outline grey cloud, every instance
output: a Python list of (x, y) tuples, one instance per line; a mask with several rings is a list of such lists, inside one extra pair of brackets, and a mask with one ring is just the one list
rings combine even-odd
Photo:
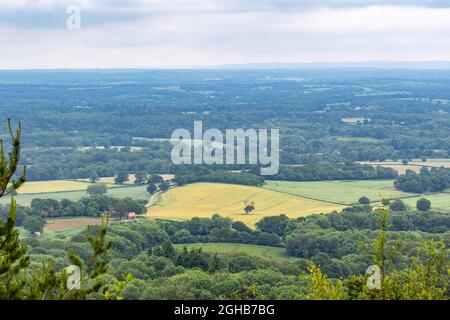
[(86, 27), (132, 20), (147, 19), (157, 15), (166, 14), (164, 15), (177, 14), (189, 15), (201, 13), (230, 13), (253, 12), (298, 12), (312, 10), (319, 7), (340, 8), (359, 8), (374, 5), (417, 6), (436, 8), (450, 8), (450, 0), (313, 0), (83, 0), (59, 0), (47, 1), (48, 7), (35, 6), (33, 1), (28, 1), (24, 7), (2, 7), (5, 3), (0, 0), (0, 26), (11, 26), (17, 28), (64, 28), (67, 15), (65, 11), (69, 4), (88, 4), (82, 8), (82, 17), (84, 26)]

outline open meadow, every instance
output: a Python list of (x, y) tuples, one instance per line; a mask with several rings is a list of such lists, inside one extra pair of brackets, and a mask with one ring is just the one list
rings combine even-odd
[(263, 186), (265, 189), (272, 190), (298, 196), (334, 203), (345, 205), (349, 205), (357, 203), (359, 198), (363, 196), (367, 197), (372, 201), (379, 201), (384, 198), (398, 198), (414, 196), (416, 194), (402, 192), (395, 189), (393, 185), (393, 180), (356, 180), (352, 181), (322, 181), (302, 182), (280, 181), (267, 181)]
[[(148, 209), (147, 216), (151, 218), (183, 220), (189, 219), (193, 217), (210, 217), (215, 213), (232, 218), (243, 222), (250, 226), (252, 226), (263, 217), (284, 214), (293, 218), (308, 215), (314, 213), (323, 213), (330, 212), (334, 210), (342, 210), (343, 205), (328, 203), (299, 197), (256, 187), (238, 185), (214, 183), (196, 183), (172, 189), (162, 195), (160, 200), (153, 206)], [(255, 211), (247, 215), (244, 214), (244, 200), (254, 201), (256, 207)]]
[(416, 202), (421, 198), (425, 198), (431, 201), (432, 207), (432, 209), (436, 209), (437, 210), (446, 212), (450, 212), (450, 193), (444, 192), (440, 193), (432, 194), (426, 194), (418, 196), (418, 197), (402, 199), (409, 206), (414, 209), (416, 206)]
[(201, 248), (205, 252), (211, 253), (226, 254), (233, 254), (244, 253), (249, 255), (267, 259), (282, 261), (297, 261), (297, 258), (287, 256), (285, 248), (274, 247), (244, 244), (222, 243), (196, 243), (192, 244), (177, 244), (173, 246), (176, 248), (181, 250), (184, 246), (188, 249), (195, 248)]

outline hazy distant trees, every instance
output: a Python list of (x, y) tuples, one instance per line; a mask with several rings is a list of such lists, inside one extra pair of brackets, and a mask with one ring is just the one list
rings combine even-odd
[(153, 174), (148, 177), (148, 183), (158, 184), (164, 181), (164, 179), (159, 175)]
[(140, 171), (135, 174), (135, 177), (134, 184), (141, 185), (146, 184), (147, 182), (148, 176), (149, 175), (145, 172)]
[(411, 170), (407, 170), (405, 174), (398, 176), (394, 184), (395, 188), (407, 192), (420, 193), (439, 192), (444, 190), (450, 187), (450, 168), (432, 168), (430, 171), (427, 167), (422, 167), (419, 175)]
[(122, 184), (127, 181), (128, 181), (128, 173), (125, 171), (119, 171), (116, 176), (114, 180), (116, 184)]
[[(379, 166), (364, 165), (357, 163), (347, 162), (345, 163), (318, 163), (301, 166), (289, 166), (281, 165), (279, 172), (275, 175), (263, 177), (267, 180), (305, 181), (336, 180), (357, 180), (380, 179), (396, 178), (397, 172), (391, 168), (387, 168)], [(256, 169), (251, 171), (257, 175), (259, 170)]]
[(232, 172), (221, 170), (214, 171), (209, 169), (203, 168), (192, 169), (192, 170), (178, 174), (174, 177), (174, 182), (181, 186), (186, 184), (198, 182), (210, 182), (225, 183), (246, 185), (255, 186), (261, 186), (264, 182), (264, 178), (252, 173), (244, 172)]

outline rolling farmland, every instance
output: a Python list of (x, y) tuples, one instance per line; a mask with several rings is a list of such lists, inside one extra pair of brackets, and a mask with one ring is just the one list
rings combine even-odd
[(440, 210), (441, 211), (450, 212), (450, 193), (444, 192), (441, 193), (421, 195), (417, 197), (411, 198), (403, 199), (404, 202), (412, 208), (415, 208), (417, 200), (421, 198), (425, 198), (432, 202), (432, 209)]
[[(210, 217), (215, 213), (232, 218), (234, 220), (238, 220), (252, 226), (263, 217), (284, 214), (290, 217), (298, 217), (308, 215), (314, 213), (330, 212), (334, 210), (341, 210), (345, 206), (302, 198), (261, 188), (237, 185), (214, 183), (197, 183), (172, 189), (162, 195), (161, 199), (154, 206), (149, 208), (147, 215), (151, 218), (183, 220), (195, 217)], [(256, 207), (255, 211), (248, 215), (243, 214), (243, 200), (249, 200), (254, 202)]]
[(363, 196), (367, 197), (372, 201), (378, 201), (384, 198), (400, 198), (413, 196), (416, 194), (407, 193), (396, 190), (393, 186), (393, 180), (356, 180), (354, 181), (324, 181), (302, 182), (278, 181), (267, 181), (263, 187), (266, 189), (318, 200), (346, 205), (357, 203), (358, 199)]

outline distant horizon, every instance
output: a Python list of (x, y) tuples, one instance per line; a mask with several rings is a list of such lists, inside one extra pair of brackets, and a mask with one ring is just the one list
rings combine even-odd
[(423, 70), (450, 70), (450, 60), (430, 60), (416, 61), (394, 60), (368, 60), (364, 61), (328, 61), (306, 62), (270, 62), (264, 63), (250, 62), (210, 65), (176, 66), (129, 66), (107, 67), (46, 67), (24, 68), (0, 68), (0, 71), (66, 71), (85, 70), (87, 71), (104, 70), (189, 70), (258, 70), (295, 69), (400, 69)]

